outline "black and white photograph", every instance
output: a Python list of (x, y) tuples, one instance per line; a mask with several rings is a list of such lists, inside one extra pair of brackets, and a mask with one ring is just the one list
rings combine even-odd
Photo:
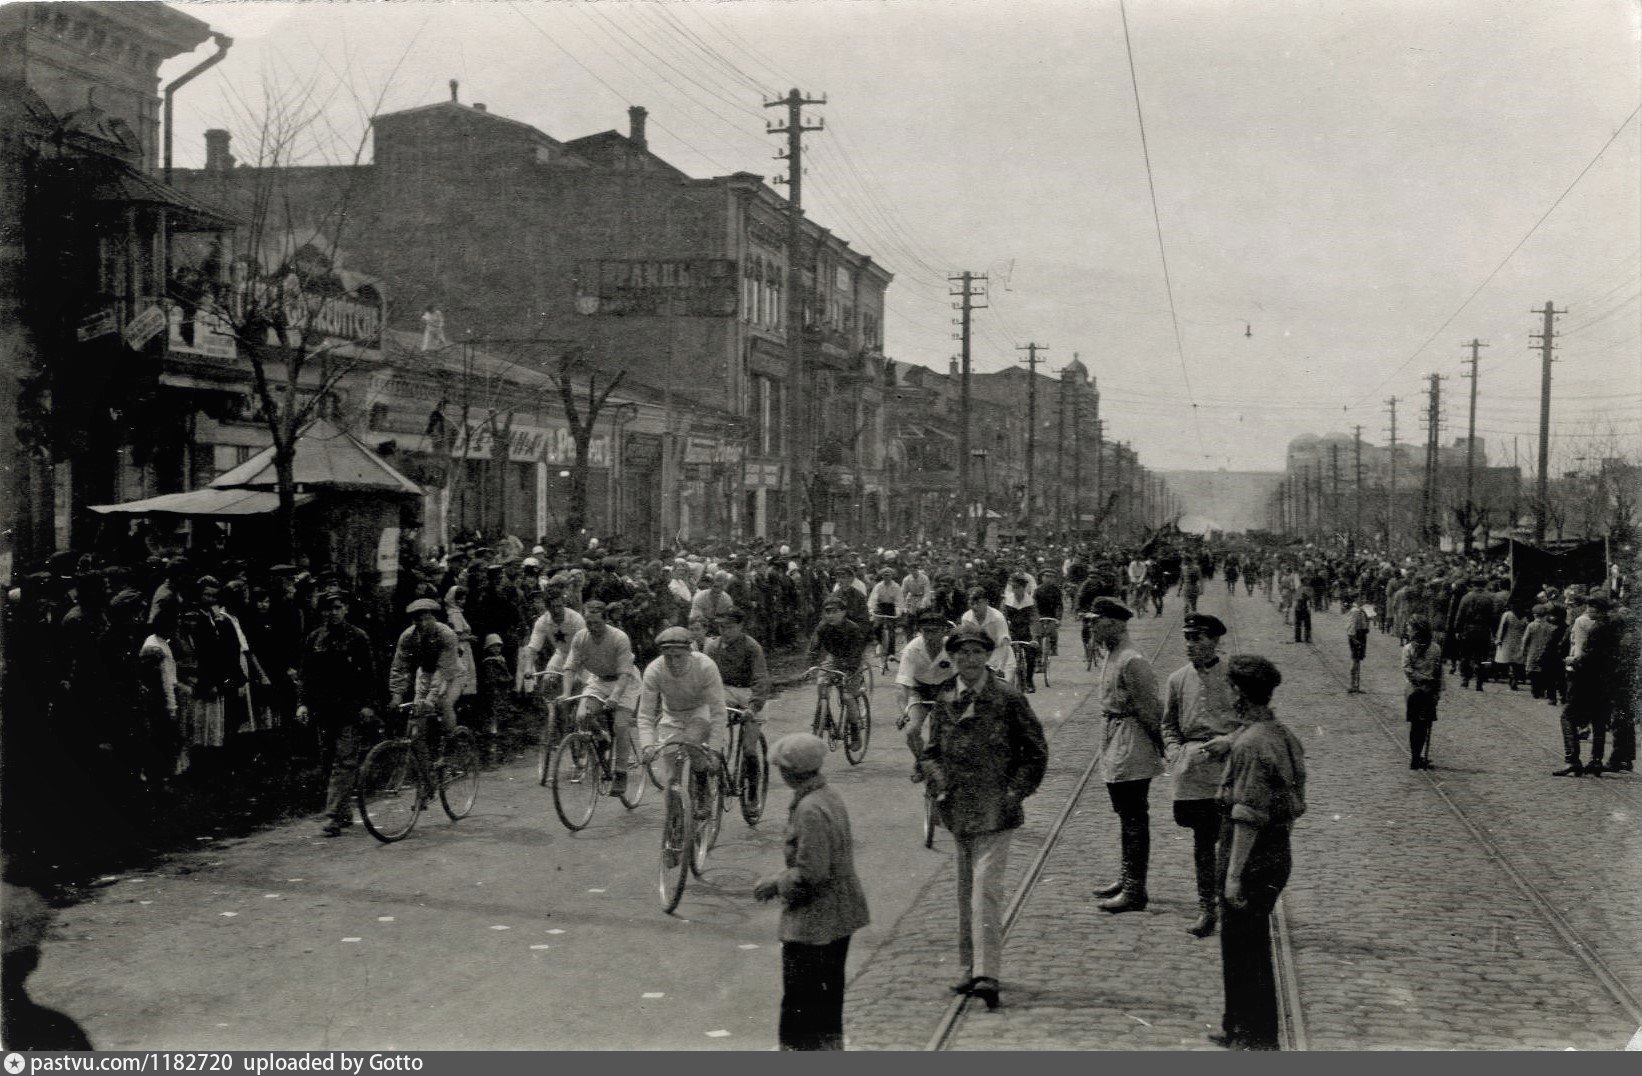
[(18, 1076), (67, 1051), (116, 1052), (135, 1071), (477, 1071), (573, 1051), (783, 1051), (1606, 1052), (1642, 1049), (1642, 789), (1633, 773), (1642, 684), (1642, 5), (1638, 0), (222, 0), (16, 0), (0, 8), (0, 1055)]

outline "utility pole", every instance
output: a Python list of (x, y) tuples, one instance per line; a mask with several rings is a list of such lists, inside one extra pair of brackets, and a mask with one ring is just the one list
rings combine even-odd
[(1329, 524), (1331, 529), (1338, 531), (1342, 514), (1340, 510), (1340, 490), (1339, 443), (1330, 443), (1330, 467)]
[(1068, 388), (1072, 382), (1063, 376), (1059, 383), (1057, 402), (1057, 430), (1055, 468), (1055, 530), (1058, 536), (1064, 540), (1066, 530), (1064, 508), (1064, 465), (1066, 430), (1066, 416)]
[(1362, 511), (1363, 489), (1362, 440), (1361, 436), (1362, 425), (1354, 425), (1354, 513), (1353, 534), (1354, 542), (1362, 543)]
[(1386, 544), (1388, 554), (1395, 551), (1395, 524), (1397, 504), (1397, 475), (1398, 449), (1396, 415), (1397, 397), (1393, 396), (1386, 400), (1389, 417), (1389, 449), (1390, 459), (1388, 500), (1386, 522)]
[(1422, 500), (1422, 527), (1425, 542), (1436, 544), (1439, 537), (1435, 518), (1438, 510), (1436, 492), (1439, 452), (1439, 431), (1441, 423), (1440, 396), (1440, 382), (1444, 379), (1440, 374), (1429, 374), (1428, 404), (1426, 409), (1427, 435), (1424, 490)]
[(825, 95), (817, 99), (806, 98), (794, 87), (785, 98), (763, 103), (765, 108), (786, 108), (787, 122), (781, 127), (767, 125), (767, 133), (787, 135), (787, 151), (777, 157), (788, 163), (787, 277), (786, 304), (789, 369), (788, 416), (794, 434), (788, 494), (788, 512), (795, 529), (808, 517), (810, 552), (819, 555), (821, 531), (821, 476), (816, 461), (819, 402), (816, 398), (814, 370), (804, 353), (802, 314), (802, 270), (800, 248), (802, 227), (803, 134), (824, 129), (824, 121), (809, 126), (803, 122), (802, 109), (806, 105), (826, 105)]
[(1081, 527), (1081, 490), (1082, 432), (1081, 417), (1082, 385), (1074, 380), (1072, 388), (1072, 424), (1073, 446), (1071, 531), (1075, 536)]
[(1095, 510), (1097, 520), (1103, 522), (1100, 530), (1104, 533), (1104, 513), (1105, 509), (1104, 476), (1104, 423), (1098, 416), (1098, 395), (1097, 397), (1097, 416), (1094, 421), (1095, 438), (1096, 468), (1095, 486), (1096, 498)]
[(1468, 346), (1471, 350), (1470, 373), (1462, 375), (1470, 380), (1470, 393), (1466, 465), (1466, 496), (1465, 505), (1463, 550), (1467, 555), (1472, 551), (1473, 533), (1477, 521), (1473, 515), (1475, 509), (1474, 492), (1475, 444), (1475, 430), (1478, 382), (1479, 348), (1487, 346), (1475, 338)]
[(1027, 517), (1027, 533), (1031, 535), (1031, 521), (1034, 515), (1035, 460), (1037, 400), (1036, 367), (1039, 363), (1038, 352), (1049, 350), (1048, 346), (1030, 343), (1015, 350), (1028, 350), (1028, 359), (1022, 360), (1028, 369), (1028, 409), (1025, 469), (1025, 491), (1024, 506)]
[(1542, 354), (1542, 383), (1541, 387), (1535, 542), (1541, 544), (1545, 541), (1548, 515), (1548, 458), (1552, 354), (1554, 350), (1553, 340), (1557, 335), (1554, 330), (1554, 318), (1568, 311), (1556, 311), (1552, 302), (1548, 301), (1542, 311), (1531, 311), (1543, 314), (1543, 330), (1537, 336)]
[[(961, 332), (958, 337), (961, 342), (960, 406), (958, 438), (958, 474), (959, 498), (966, 522), (972, 506), (970, 479), (971, 409), (971, 340), (972, 312), (976, 309), (986, 309), (986, 304), (975, 304), (974, 299), (984, 297), (984, 291), (975, 291), (971, 285), (987, 281), (986, 275), (966, 271), (948, 278), (949, 283), (960, 283), (961, 291), (948, 293), (962, 300), (953, 306), (961, 311)], [(980, 533), (984, 534), (985, 521), (983, 508), (979, 525)]]

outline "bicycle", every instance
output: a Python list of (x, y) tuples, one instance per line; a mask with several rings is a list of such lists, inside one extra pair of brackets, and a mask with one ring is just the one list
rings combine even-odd
[(1092, 671), (1096, 658), (1097, 647), (1094, 641), (1091, 629), (1094, 621), (1100, 618), (1097, 615), (1089, 612), (1084, 612), (1079, 615), (1083, 621), (1082, 632), (1086, 671)]
[[(563, 712), (562, 701), (556, 694), (562, 686), (562, 673), (550, 671), (527, 672), (523, 681), (535, 700), (546, 699), (546, 716), (540, 740), (537, 762), (537, 778), (539, 787), (545, 787), (549, 784), (550, 770), (553, 754), (568, 722)], [(536, 689), (540, 683), (540, 694)]]
[[(599, 799), (610, 794), (617, 770), (612, 733), (606, 731), (602, 720), (589, 720), (563, 738), (554, 752), (550, 773), (554, 807), (562, 823), (573, 833), (589, 825)], [(644, 792), (644, 776), (639, 771), (641, 765), (630, 742), (629, 758), (621, 768), (626, 774), (625, 786), (619, 798), (626, 809), (633, 810), (641, 803)], [(595, 693), (586, 692), (559, 701), (569, 706), (578, 704), (585, 699), (604, 700)], [(610, 716), (608, 710), (587, 716), (592, 719)]]
[[(756, 763), (750, 761), (745, 753), (746, 718), (750, 710), (727, 706), (728, 724), (728, 744), (723, 782), (727, 795), (733, 795), (739, 800), (742, 817), (748, 826), (754, 826), (760, 821), (767, 798), (769, 775), (768, 749), (766, 740), (761, 730), (757, 732)], [(729, 766), (728, 759), (739, 760), (734, 767)]]
[(894, 614), (873, 613), (871, 617), (874, 622), (874, 634), (881, 651), (880, 672), (886, 675), (889, 671), (889, 663), (894, 652), (895, 640), (895, 627), (898, 617)]
[[(868, 689), (858, 675), (848, 677), (833, 666), (819, 666), (805, 671), (805, 678), (812, 673), (818, 674), (818, 690), (815, 714), (812, 724), (812, 733), (826, 742), (833, 751), (843, 744), (846, 757), (851, 765), (858, 765), (865, 757), (871, 734), (871, 711)], [(845, 689), (852, 691), (857, 705), (853, 718), (846, 703)], [(837, 709), (847, 718), (842, 729), (834, 715), (833, 696), (837, 696)]]
[(1025, 640), (1011, 640), (1011, 645), (1013, 657), (1013, 668), (1011, 674), (1011, 682), (1016, 689), (1024, 693), (1032, 686), (1026, 675), (1027, 659), (1029, 652), (1041, 649), (1036, 642)]
[[(922, 831), (924, 848), (932, 849), (935, 832), (939, 825), (938, 806), (939, 800), (932, 784), (928, 779), (921, 761), (915, 761), (915, 770), (911, 777), (912, 782), (923, 784)], [(911, 720), (914, 707), (930, 707), (930, 703), (923, 700), (913, 700), (904, 708), (902, 717), (898, 723), (898, 727), (904, 727)]]
[(366, 829), (378, 840), (388, 844), (407, 837), (436, 791), (446, 815), (454, 822), (468, 816), (476, 800), (481, 766), (477, 738), (471, 729), (460, 727), (445, 732), (443, 756), (430, 762), (427, 752), (426, 715), (416, 713), (416, 703), (398, 705), (395, 712), (405, 719), (404, 734), (381, 741), (368, 752), (359, 770), (354, 794)]
[[(721, 830), (724, 808), (724, 760), (708, 748), (681, 741), (662, 744), (656, 755), (645, 765), (663, 793), (663, 820), (659, 864), (658, 888), (663, 912), (671, 914), (681, 901), (688, 875), (693, 873), (699, 878), (705, 868), (708, 855)], [(655, 759), (670, 751), (673, 757), (669, 778), (665, 784), (655, 777)], [(695, 775), (698, 771), (704, 776), (706, 804), (695, 803)]]
[(1048, 675), (1051, 657), (1058, 653), (1058, 642), (1059, 620), (1052, 617), (1040, 617), (1038, 621), (1040, 631), (1039, 636), (1040, 645), (1038, 658), (1039, 664), (1038, 672), (1042, 675), (1045, 688), (1050, 686)]

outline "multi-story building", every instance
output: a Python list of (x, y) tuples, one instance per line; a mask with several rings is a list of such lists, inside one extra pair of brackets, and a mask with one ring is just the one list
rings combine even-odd
[[(0, 463), (0, 507), (13, 542), (0, 556), (25, 560), (95, 540), (95, 522), (84, 506), (142, 494), (127, 481), (145, 462), (172, 469), (186, 465), (148, 437), (169, 406), (157, 380), (166, 342), (169, 240), (182, 234), (220, 232), (231, 224), (223, 215), (161, 182), (154, 173), (161, 154), (159, 65), (172, 57), (190, 53), (213, 36), (206, 22), (160, 3), (15, 3), (0, 9), (0, 198), (4, 198), (0, 291), (8, 305), (0, 314)], [(232, 42), (218, 34), (216, 61)]]
[[(788, 354), (786, 202), (753, 174), (692, 179), (648, 149), (645, 109), (630, 109), (630, 127), (563, 142), (526, 124), (457, 101), (454, 84), (450, 101), (374, 117), (372, 162), (338, 168), (233, 167), (228, 132), (208, 132), (212, 159), (178, 185), (230, 207), (276, 181), (309, 228), (336, 220), (338, 191), (347, 191), (348, 234), (328, 236), (353, 264), (392, 284), (395, 300), (386, 313), (390, 329), (416, 333), (436, 317), (450, 341), (471, 341), (552, 373), (567, 353), (606, 380), (622, 375), (621, 389), (656, 398), (664, 416), (653, 433), (636, 423), (614, 454), (636, 462), (623, 475), (634, 511), (656, 507), (654, 517), (618, 519), (618, 529), (637, 537), (798, 534), (787, 494), (793, 485), (796, 365)], [(882, 325), (888, 272), (813, 221), (804, 222), (799, 251), (805, 358), (815, 371), (819, 398), (804, 405), (818, 420), (818, 467), (828, 479), (823, 514), (842, 536), (881, 524), (883, 497)]]

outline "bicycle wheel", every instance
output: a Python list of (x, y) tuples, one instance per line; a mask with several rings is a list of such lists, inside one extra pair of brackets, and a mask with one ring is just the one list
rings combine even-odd
[(722, 767), (708, 771), (707, 777), (706, 804), (696, 804), (696, 814), (689, 866), (690, 870), (699, 878), (706, 867), (709, 855), (721, 831), (725, 806)]
[(593, 737), (587, 732), (575, 732), (565, 737), (555, 751), (551, 779), (555, 810), (564, 825), (573, 832), (586, 828), (592, 818), (598, 799), (598, 765)]
[(830, 691), (818, 694), (812, 725), (812, 734), (819, 738), (824, 739), (828, 736), (826, 731), (830, 716)]
[(863, 694), (857, 697), (857, 713), (845, 732), (844, 745), (847, 760), (853, 765), (858, 765), (864, 758), (870, 741), (871, 729), (871, 714), (870, 699)]
[(356, 799), (366, 829), (378, 840), (387, 843), (402, 839), (413, 829), (423, 805), (420, 784), (421, 773), (408, 740), (394, 739), (379, 743), (370, 750), (360, 768), (356, 783)]
[(757, 756), (756, 761), (750, 761), (743, 753), (741, 762), (740, 807), (743, 818), (748, 826), (755, 826), (762, 817), (768, 790), (769, 769), (767, 744), (763, 732), (758, 732), (756, 750)]
[(1025, 672), (1024, 649), (1017, 647), (1014, 654), (1014, 667), (1011, 673), (1011, 682), (1016, 689), (1024, 693), (1030, 685), (1027, 680)]
[(1039, 666), (1038, 671), (1041, 673), (1045, 688), (1050, 686), (1048, 673), (1052, 654), (1052, 647), (1045, 646), (1041, 648), (1038, 658)]
[(467, 816), (476, 801), (481, 773), (481, 760), (476, 734), (469, 728), (458, 728), (450, 733), (445, 746), (444, 768), (439, 778), (441, 804), (452, 821), (457, 821)]
[(933, 847), (934, 836), (937, 825), (937, 805), (933, 794), (926, 783), (923, 798), (923, 833), (924, 847), (928, 849)]
[(647, 779), (646, 768), (641, 762), (635, 745), (629, 743), (629, 756), (624, 767), (626, 778), (625, 789), (619, 797), (624, 807), (629, 810), (635, 809), (643, 799)]
[(664, 913), (672, 913), (681, 900), (689, 870), (692, 831), (691, 808), (688, 795), (681, 781), (664, 788), (662, 837), (659, 860), (659, 893)]

